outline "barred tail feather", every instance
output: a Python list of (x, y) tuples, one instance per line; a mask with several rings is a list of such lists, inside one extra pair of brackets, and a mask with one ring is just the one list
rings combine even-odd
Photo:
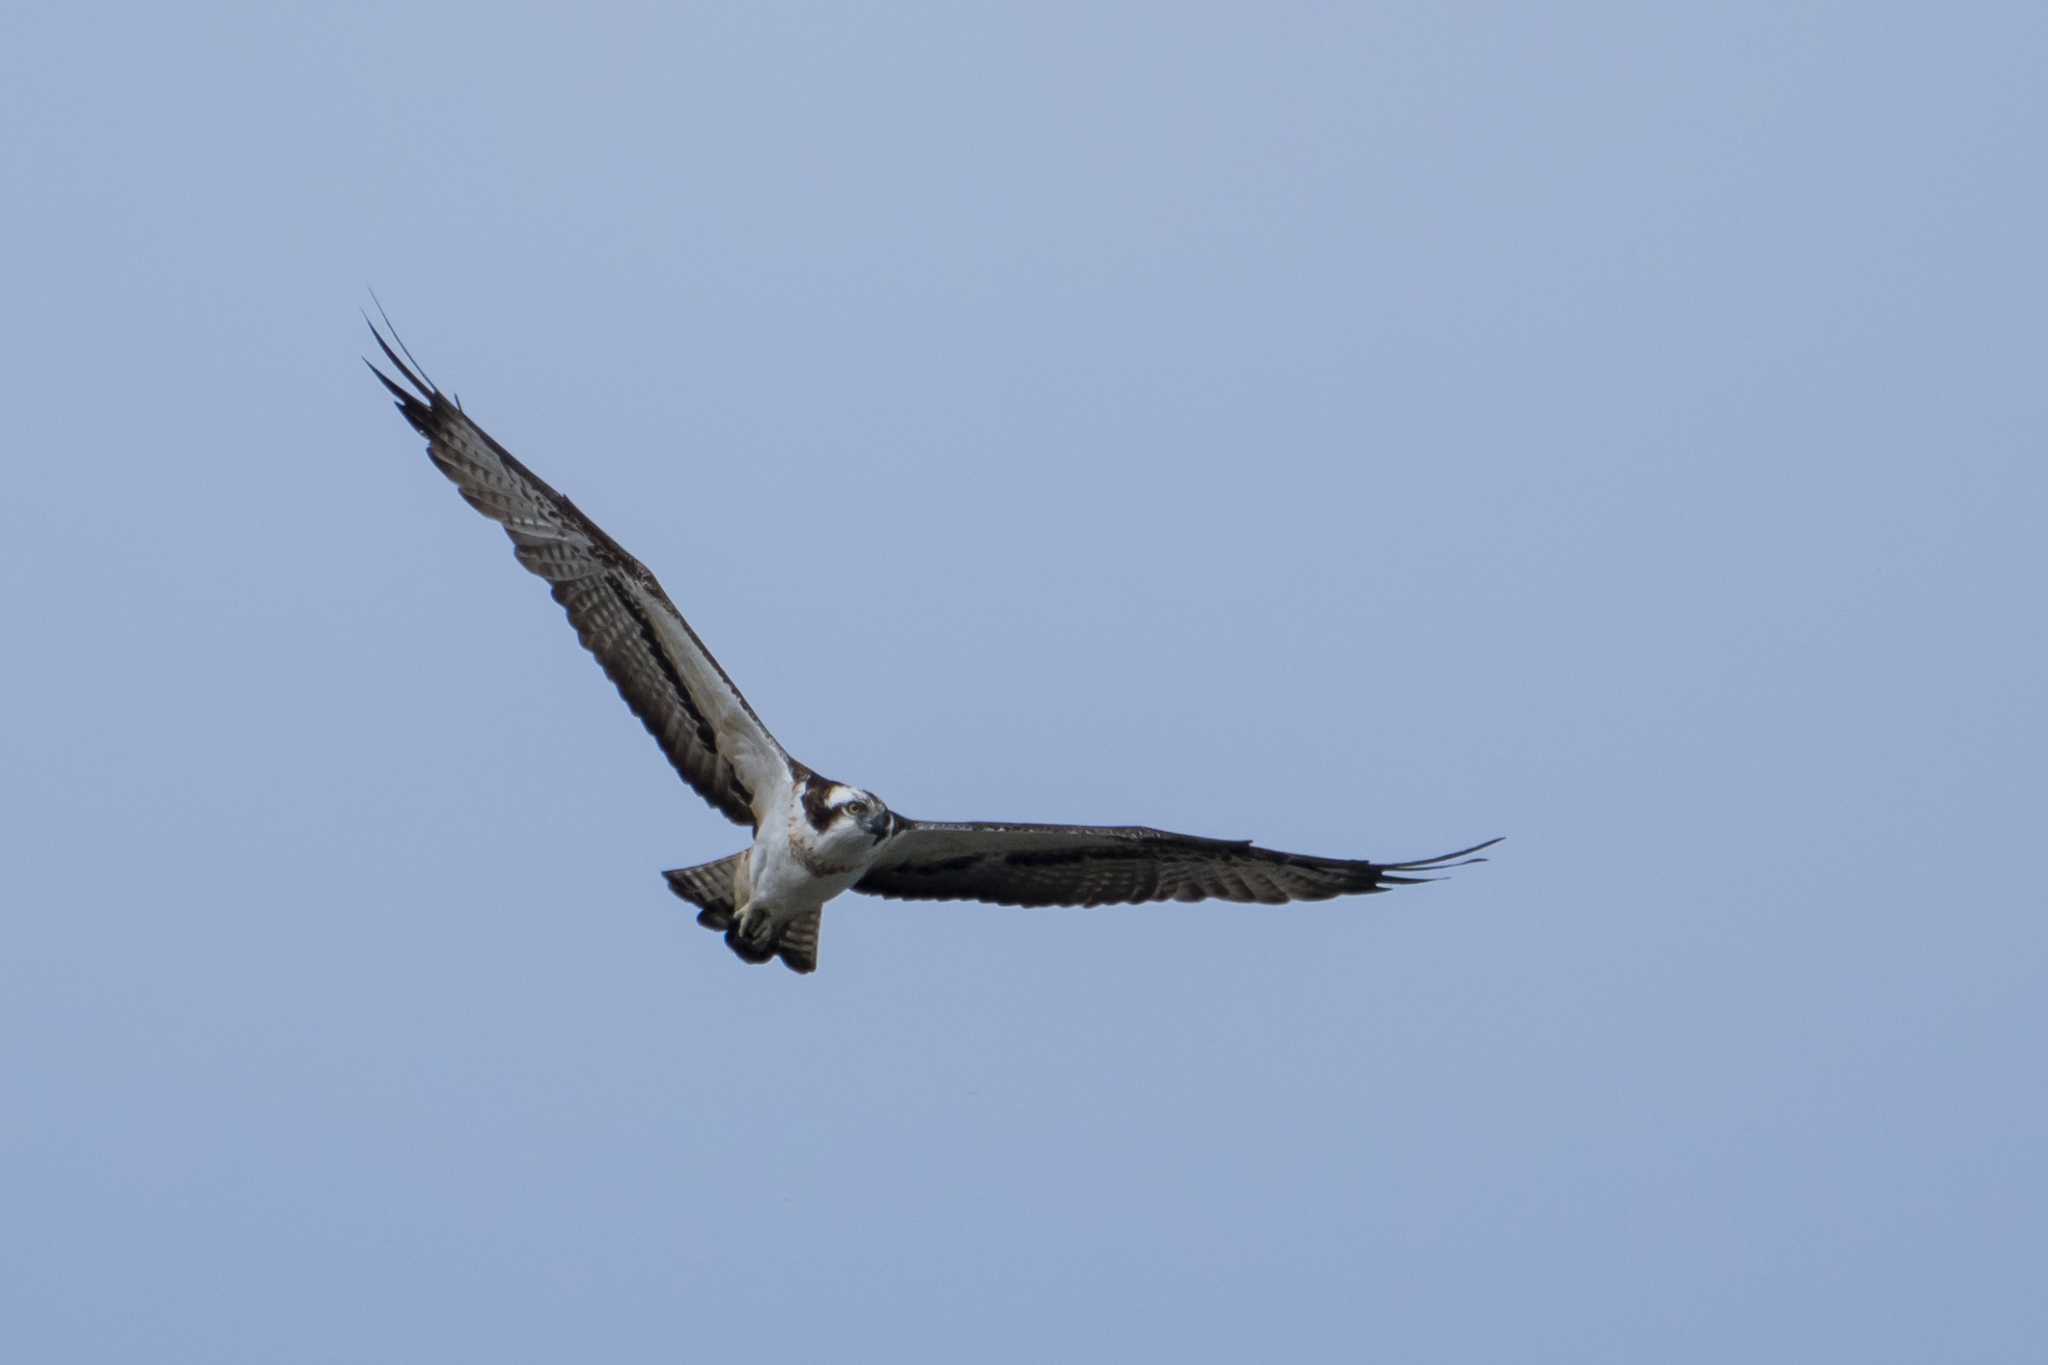
[(662, 873), (674, 895), (699, 908), (698, 922), (709, 930), (724, 931), (733, 924), (738, 911), (737, 875), (747, 855), (745, 850), (725, 858), (687, 868), (669, 870)]
[(784, 926), (775, 945), (775, 952), (786, 966), (797, 973), (806, 974), (815, 971), (818, 963), (818, 948), (822, 915), (821, 910), (813, 910), (807, 914), (797, 917)]

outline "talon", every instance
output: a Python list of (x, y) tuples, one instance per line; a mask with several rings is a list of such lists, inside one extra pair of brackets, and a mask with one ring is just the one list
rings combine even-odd
[(775, 956), (773, 949), (758, 943), (743, 935), (739, 926), (735, 925), (724, 933), (725, 942), (734, 954), (750, 964), (764, 964)]

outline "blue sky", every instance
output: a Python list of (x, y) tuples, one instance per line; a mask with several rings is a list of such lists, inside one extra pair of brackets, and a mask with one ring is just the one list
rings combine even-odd
[[(10, 852), (0, 995), (0, 1322), (19, 1359), (275, 1361), (896, 1357), (2024, 1360), (2045, 1337), (2048, 931), (2038, 876), (2048, 654), (2041, 629), (2048, 16), (2038, 5), (636, 6), (70, 7), (28, 0), (0, 17), (0, 118), (12, 313), (0, 352), (13, 436), (0, 512), (12, 647), (0, 679), (0, 820)], [(1326, 853), (1410, 858), (1505, 833), (1497, 859), (1438, 885), (1326, 906), (1037, 911), (842, 900), (828, 914), (817, 976), (741, 967), (664, 890), (658, 870), (724, 854), (742, 837), (682, 788), (506, 546), (438, 477), (357, 361), (371, 284), (434, 377), (650, 565), (792, 753), (917, 815), (1148, 823)]]

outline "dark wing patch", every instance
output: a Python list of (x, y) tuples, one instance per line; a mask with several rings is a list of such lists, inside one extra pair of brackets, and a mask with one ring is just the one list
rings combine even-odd
[(1268, 905), (1368, 893), (1434, 879), (1416, 875), (1485, 860), (1474, 856), (1498, 839), (1437, 857), (1398, 863), (1335, 859), (1258, 848), (1249, 841), (1219, 840), (1146, 828), (903, 821), (904, 828), (885, 846), (883, 863), (870, 871), (853, 889), (884, 897), (908, 899), (975, 900), (1015, 906), (1091, 906), (1213, 899)]
[[(472, 506), (504, 528), (522, 565), (548, 582), (579, 636), (682, 778), (707, 801), (738, 824), (753, 826), (755, 795), (788, 760), (648, 570), (556, 490), (522, 464), (402, 357), (373, 325), (379, 348), (412, 389), (370, 365), (408, 422), (429, 440), (428, 455)], [(721, 745), (719, 718), (742, 743)]]

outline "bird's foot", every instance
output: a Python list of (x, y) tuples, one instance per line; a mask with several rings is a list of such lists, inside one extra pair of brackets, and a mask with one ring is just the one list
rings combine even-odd
[(776, 954), (772, 942), (771, 922), (767, 915), (743, 911), (724, 933), (725, 942), (735, 954), (749, 963), (760, 964), (772, 960)]

